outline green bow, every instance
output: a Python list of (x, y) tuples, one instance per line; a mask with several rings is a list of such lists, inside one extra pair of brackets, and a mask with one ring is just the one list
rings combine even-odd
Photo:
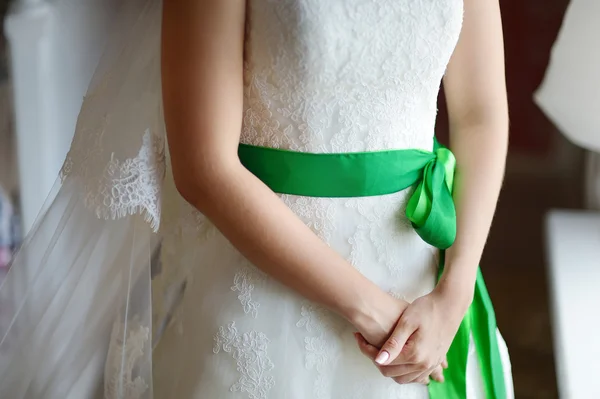
[(406, 215), (421, 238), (428, 243), (440, 249), (447, 249), (453, 244), (456, 237), (456, 212), (452, 196), (454, 173), (456, 162), (455, 158), (451, 151), (444, 147), (440, 147), (435, 150), (435, 156), (423, 167), (423, 175), (414, 192), (409, 199), (406, 209)]

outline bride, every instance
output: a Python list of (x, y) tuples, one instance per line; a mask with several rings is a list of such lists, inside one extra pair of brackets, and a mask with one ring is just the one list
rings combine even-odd
[[(494, 314), (478, 265), (492, 219), (504, 171), (508, 126), (500, 14), (497, 0), (168, 0), (127, 0), (83, 104), (72, 146), (55, 189), (0, 290), (0, 298), (11, 323), (0, 326), (0, 397), (13, 399), (116, 398), (304, 399), (431, 398), (514, 398), (507, 348), (496, 329)], [(434, 140), (437, 96), (442, 77), (450, 115), (451, 151)]]

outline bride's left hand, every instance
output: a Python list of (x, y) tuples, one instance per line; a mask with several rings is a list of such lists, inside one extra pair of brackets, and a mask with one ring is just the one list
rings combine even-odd
[(434, 372), (442, 364), (470, 303), (469, 296), (464, 296), (459, 292), (438, 285), (431, 293), (415, 300), (402, 314), (393, 332), (376, 356), (375, 361), (384, 375), (394, 377), (399, 382), (405, 383), (423, 380)]
[[(448, 367), (447, 361), (445, 360), (430, 373), (415, 373), (410, 371), (411, 367), (409, 364), (401, 365), (380, 366), (375, 364), (378, 368), (383, 376), (391, 378), (399, 384), (414, 383), (429, 384), (431, 378), (432, 379), (440, 383), (444, 382), (444, 377), (443, 370)], [(355, 336), (360, 349), (363, 354), (374, 362), (375, 358), (380, 351), (374, 346), (370, 344), (357, 332)]]

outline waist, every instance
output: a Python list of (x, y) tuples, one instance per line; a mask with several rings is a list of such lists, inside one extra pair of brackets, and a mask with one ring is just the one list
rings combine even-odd
[(428, 243), (442, 249), (448, 248), (453, 243), (456, 232), (456, 215), (451, 194), (452, 190), (455, 162), (454, 157), (449, 150), (440, 145), (436, 142), (433, 152), (411, 149), (351, 153), (323, 154), (306, 153), (240, 144), (238, 153), (243, 165), (276, 193), (316, 197), (357, 197), (374, 196), (394, 193), (413, 186), (415, 190), (409, 199), (406, 211), (406, 215), (419, 235)]
[(368, 152), (321, 154), (307, 153), (241, 144), (238, 151), (241, 163), (276, 193), (317, 197), (351, 197), (374, 196), (394, 193), (410, 187), (422, 177), (424, 167), (431, 161), (436, 158), (435, 153), (422, 150), (405, 149)]

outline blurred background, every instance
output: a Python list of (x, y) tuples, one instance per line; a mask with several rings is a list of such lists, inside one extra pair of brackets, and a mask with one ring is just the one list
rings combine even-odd
[[(511, 137), (506, 178), (495, 221), (482, 263), (483, 270), (496, 310), (498, 322), (511, 352), (517, 398), (600, 398), (599, 385), (577, 388), (583, 381), (595, 378), (593, 370), (600, 371), (597, 361), (592, 364), (577, 356), (568, 344), (577, 339), (599, 342), (598, 329), (579, 336), (569, 332), (571, 319), (561, 310), (575, 305), (568, 300), (580, 295), (592, 303), (600, 304), (600, 294), (575, 292), (577, 284), (555, 270), (578, 275), (600, 265), (600, 253), (592, 254), (600, 248), (600, 222), (597, 226), (597, 245), (568, 247), (560, 234), (573, 238), (593, 228), (598, 219), (600, 172), (598, 159), (588, 141), (577, 139), (580, 130), (588, 131), (598, 127), (575, 129), (552, 113), (552, 96), (561, 96), (550, 89), (543, 95), (537, 91), (544, 80), (562, 80), (560, 68), (549, 78), (548, 68), (569, 7), (577, 3), (580, 14), (595, 13), (596, 21), (600, 20), (599, 0), (500, 0), (505, 32), (507, 80), (511, 120)], [(55, 180), (69, 146), (82, 98), (99, 56), (118, 1), (114, 0), (59, 1), (23, 0), (9, 4), (9, 0), (0, 0), (0, 19), (4, 35), (0, 39), (0, 280), (8, 268), (11, 252), (17, 248), (24, 231), (28, 230)], [(438, 133), (442, 141), (448, 140), (443, 93), (440, 97)], [(600, 53), (600, 31), (596, 30), (596, 46), (583, 49), (583, 53)], [(558, 209), (554, 224), (547, 222), (548, 211)], [(585, 343), (574, 342), (589, 352), (599, 349)], [(585, 279), (596, 278), (600, 286), (600, 270)], [(569, 281), (567, 289), (557, 283), (556, 279)], [(573, 46), (573, 42), (563, 41), (564, 46)]]

